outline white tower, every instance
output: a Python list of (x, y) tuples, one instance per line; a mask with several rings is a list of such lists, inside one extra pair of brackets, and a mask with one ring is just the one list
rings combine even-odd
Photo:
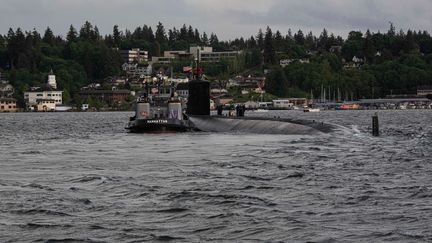
[(56, 78), (52, 70), (52, 68), (48, 76), (48, 85), (52, 87), (53, 89), (57, 89)]

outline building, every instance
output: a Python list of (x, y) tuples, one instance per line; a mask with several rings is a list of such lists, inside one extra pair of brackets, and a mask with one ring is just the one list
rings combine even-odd
[(285, 99), (281, 99), (277, 100), (273, 100), (272, 102), (273, 104), (272, 103), (273, 108), (278, 109), (288, 109), (292, 107), (293, 107), (294, 104), (289, 101), (291, 100)]
[(16, 112), (17, 110), (16, 100), (11, 98), (0, 98), (0, 112)]
[(189, 83), (178, 83), (176, 87), (176, 91), (177, 95), (183, 98), (186, 98), (187, 99), (189, 95)]
[(157, 57), (153, 56), (151, 62), (154, 64), (162, 64), (167, 65), (171, 64), (171, 63), (175, 58), (174, 56), (164, 57)]
[(289, 109), (295, 107), (293, 106), (299, 107), (303, 107), (308, 105), (308, 102), (306, 98), (289, 98), (285, 99), (273, 100), (273, 108), (278, 109)]
[(89, 98), (102, 100), (109, 103), (113, 103), (125, 101), (131, 94), (131, 91), (127, 90), (83, 90), (79, 92), (79, 95), (83, 98)]
[(163, 57), (152, 57), (152, 63), (163, 64), (167, 65), (171, 64), (174, 59), (183, 58), (188, 58), (188, 59), (192, 58), (201, 62), (219, 62), (224, 59), (234, 59), (239, 55), (240, 51), (235, 51), (213, 52), (213, 47), (203, 46), (191, 46), (188, 51), (165, 51)]
[(0, 80), (0, 97), (12, 97), (14, 93), (14, 88), (8, 81)]
[(338, 45), (333, 45), (335, 46), (331, 46), (329, 50), (330, 52), (335, 53), (341, 53), (342, 51), (342, 46)]
[(24, 101), (25, 99), (27, 109), (31, 110), (44, 111), (53, 111), (57, 105), (62, 105), (63, 101), (62, 96), (63, 91), (57, 90), (56, 78), (52, 71), (51, 71), (48, 77), (47, 83), (41, 87), (33, 87), (28, 91), (24, 93)]
[(189, 49), (189, 53), (196, 59), (197, 59), (201, 62), (219, 62), (224, 59), (234, 59), (241, 53), (238, 51), (233, 51), (213, 52), (213, 47), (201, 46), (191, 46)]
[(302, 64), (306, 64), (310, 63), (310, 60), (307, 58), (304, 58), (300, 59), (281, 59), (280, 62), (280, 66), (285, 67), (291, 64), (292, 63), (293, 63), (297, 62)]
[(148, 76), (152, 75), (153, 70), (151, 64), (130, 63), (124, 63), (122, 66), (122, 68), (128, 75), (133, 76)]
[(249, 76), (247, 77), (238, 77), (233, 80), (230, 80), (230, 86), (235, 86), (239, 87), (243, 90), (246, 90), (251, 91), (257, 93), (263, 93), (264, 91), (265, 84), (266, 78), (264, 77), (255, 77)]
[(421, 86), (417, 88), (417, 95), (419, 96), (423, 96), (432, 95), (432, 86)]
[(130, 50), (120, 50), (120, 52), (121, 56), (125, 62), (129, 63), (138, 62), (138, 63), (147, 62), (148, 60), (148, 51), (144, 51), (139, 49), (140, 48), (134, 48)]
[(352, 62), (356, 63), (357, 64), (363, 64), (365, 62), (364, 58), (355, 56), (352, 58)]
[(193, 55), (192, 54), (186, 51), (182, 50), (183, 51), (164, 51), (164, 55), (162, 56), (166, 57), (181, 58), (189, 58)]

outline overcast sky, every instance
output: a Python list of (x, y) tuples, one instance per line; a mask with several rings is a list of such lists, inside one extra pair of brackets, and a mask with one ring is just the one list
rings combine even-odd
[(300, 29), (318, 34), (325, 28), (334, 33), (345, 37), (350, 30), (364, 30), (369, 29), (374, 32), (380, 31), (384, 32), (388, 30), (389, 22), (393, 22), (397, 28), (432, 31), (432, 0), (0, 0), (0, 32), (6, 34), (10, 27), (20, 27), (26, 30), (36, 29), (42, 33), (49, 25), (56, 34), (65, 35), (71, 23), (78, 29), (87, 20), (96, 25), (102, 34), (112, 33), (112, 28), (116, 23), (122, 29), (134, 29), (139, 25), (147, 24), (153, 27), (160, 21), (167, 29), (174, 27), (180, 28), (185, 23), (208, 33), (215, 32), (222, 41), (238, 37), (248, 37), (256, 34), (259, 28), (265, 29), (268, 25), (274, 30), (278, 29), (285, 35), (290, 27), (294, 32)]

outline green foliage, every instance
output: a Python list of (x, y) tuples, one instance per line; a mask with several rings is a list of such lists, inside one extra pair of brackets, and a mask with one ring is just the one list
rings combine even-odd
[[(341, 95), (356, 98), (372, 98), (382, 97), (390, 93), (414, 92), (418, 85), (432, 85), (432, 37), (425, 31), (396, 32), (392, 23), (387, 33), (378, 33), (351, 31), (346, 40), (329, 33), (325, 28), (317, 38), (312, 32), (306, 33), (299, 29), (294, 35), (290, 30), (286, 33), (274, 32), (268, 27), (265, 32), (259, 30), (257, 35), (245, 39), (241, 37), (230, 41), (220, 41), (215, 33), (202, 33), (190, 26), (183, 25), (180, 29), (166, 29), (160, 21), (153, 32), (152, 27), (146, 25), (140, 26), (133, 30), (119, 30), (118, 26), (113, 26), (113, 33), (104, 37), (100, 35), (98, 28), (87, 21), (78, 31), (71, 25), (64, 40), (55, 35), (49, 27), (44, 32), (42, 37), (36, 30), (24, 32), (19, 28), (15, 30), (10, 28), (6, 36), (0, 35), (0, 71), (10, 80), (17, 90), (16, 95), (22, 100), (22, 93), (31, 86), (40, 85), (46, 82), (46, 76), (51, 69), (56, 73), (59, 88), (65, 91), (65, 100), (84, 102), (75, 95), (81, 86), (102, 80), (109, 76), (120, 75), (122, 61), (117, 48), (123, 49), (138, 48), (149, 51), (150, 56), (161, 55), (167, 50), (186, 50), (192, 45), (211, 45), (215, 51), (237, 50), (242, 52), (236, 59), (223, 60), (218, 63), (202, 63), (206, 76), (219, 79), (241, 74), (249, 74), (262, 75), (264, 68), (272, 70), (267, 77), (267, 92), (283, 97), (289, 96), (304, 97), (311, 93), (318, 98), (322, 88), (329, 89), (334, 97), (335, 90), (340, 90)], [(181, 73), (183, 67), (194, 64), (190, 58), (175, 59), (171, 66), (162, 67), (167, 70), (172, 68), (175, 73)], [(301, 59), (308, 58), (311, 63), (302, 63), (295, 61), (283, 69), (277, 65), (280, 59)], [(365, 64), (358, 68), (344, 68), (344, 64), (352, 61), (354, 56), (365, 59)], [(342, 52), (329, 50), (334, 46), (342, 46)], [(102, 108), (104, 104), (94, 103), (96, 107)], [(160, 68), (155, 65), (154, 70)]]

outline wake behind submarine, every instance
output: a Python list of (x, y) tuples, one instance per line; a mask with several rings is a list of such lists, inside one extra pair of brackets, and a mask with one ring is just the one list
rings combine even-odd
[(309, 135), (326, 133), (330, 133), (336, 129), (335, 125), (312, 121), (291, 119), (252, 117), (236, 116), (238, 117), (228, 117), (220, 115), (214, 116), (210, 115), (210, 83), (197, 77), (196, 79), (189, 82), (189, 95), (186, 113), (183, 112), (182, 103), (177, 97), (174, 97), (174, 88), (169, 85), (165, 87), (159, 83), (156, 87), (158, 91), (156, 94), (151, 94), (155, 87), (146, 87), (146, 92), (144, 96), (139, 98), (136, 105), (136, 114), (131, 118), (127, 128), (130, 132), (140, 133), (151, 132), (184, 132), (191, 131), (214, 132), (222, 132), (226, 133), (233, 132), (264, 134), (301, 135)]

